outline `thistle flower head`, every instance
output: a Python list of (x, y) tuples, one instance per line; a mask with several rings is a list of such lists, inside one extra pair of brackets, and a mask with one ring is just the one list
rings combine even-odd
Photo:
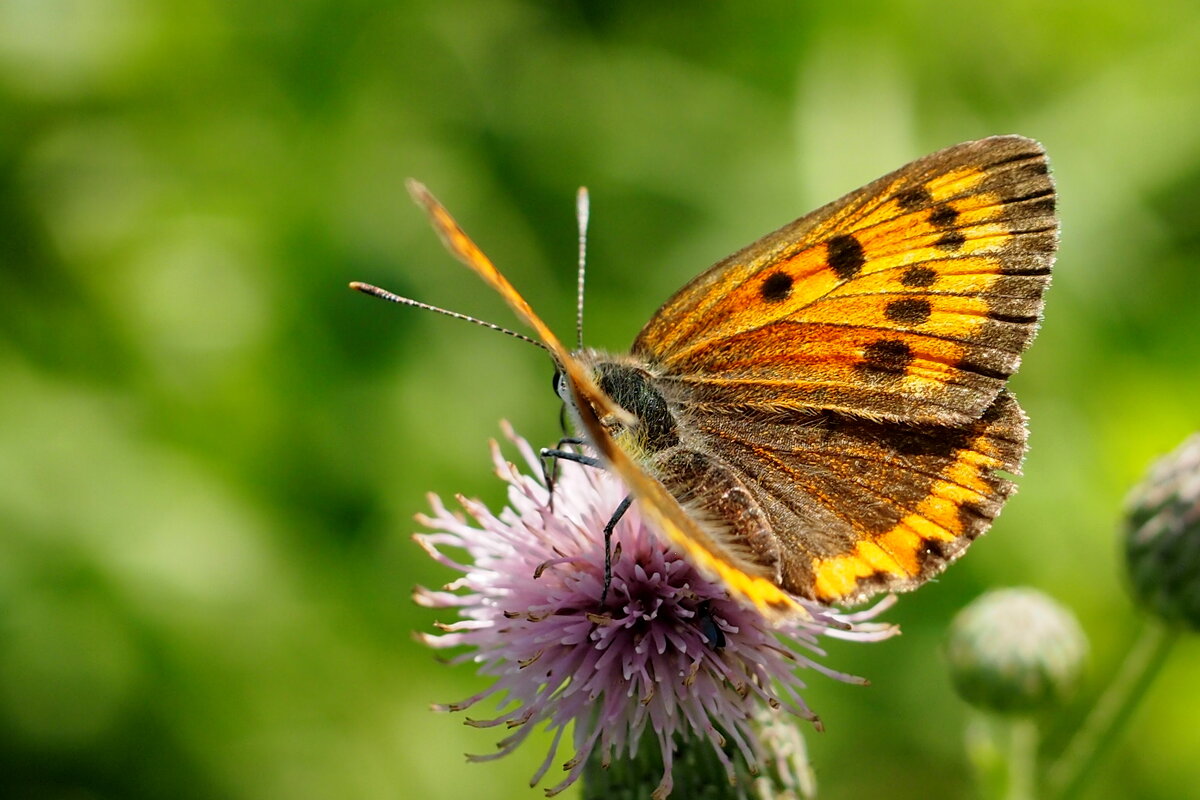
[[(846, 682), (863, 682), (817, 664), (820, 635), (872, 642), (893, 635), (893, 627), (868, 621), (891, 600), (859, 614), (839, 614), (815, 604), (806, 606), (810, 616), (778, 629), (763, 617), (731, 600), (721, 585), (704, 578), (643, 523), (635, 505), (615, 528), (611, 586), (603, 604), (604, 548), (602, 530), (625, 494), (621, 482), (604, 470), (563, 462), (552, 500), (544, 484), (505, 462), (493, 444), (493, 458), (498, 475), (509, 484), (508, 506), (496, 515), (477, 501), (459, 497), (467, 516), (451, 513), (436, 496), (431, 496), (432, 514), (417, 519), (431, 531), (414, 537), (433, 558), (461, 575), (441, 591), (417, 589), (416, 602), (429, 607), (455, 610), (458, 619), (438, 625), (442, 633), (423, 637), (434, 648), (465, 648), (453, 661), (474, 663), (495, 682), (478, 694), (440, 709), (458, 712), (490, 699), (503, 700), (503, 710), (493, 719), (467, 721), (473, 726), (511, 728), (495, 754), (469, 757), (486, 761), (510, 753), (541, 724), (553, 731), (553, 745), (530, 783), (537, 784), (549, 769), (563, 736), (573, 724), (573, 754), (563, 766), (566, 776), (545, 793), (555, 795), (579, 778), (590, 757), (606, 764), (635, 756), (645, 736), (653, 736), (662, 755), (662, 776), (652, 796), (660, 799), (671, 793), (673, 741), (688, 739), (707, 741), (732, 782), (736, 760), (754, 770), (776, 762), (777, 746), (756, 721), (763, 709), (786, 712), (819, 726), (818, 719), (802, 700), (798, 669), (807, 668)], [(506, 430), (533, 475), (540, 475), (539, 460), (527, 443)]]
[(946, 650), (952, 678), (960, 696), (972, 705), (992, 712), (1024, 714), (1052, 707), (1067, 697), (1077, 685), (1087, 654), (1087, 641), (1076, 619), (1067, 609), (1036, 589), (1018, 587), (991, 591), (978, 598), (957, 614), (950, 628)]
[(1143, 607), (1164, 620), (1200, 631), (1200, 434), (1193, 434), (1178, 448), (1155, 464), (1143, 482), (1133, 490), (1128, 502), (1125, 539), (1126, 561), (1134, 594)]

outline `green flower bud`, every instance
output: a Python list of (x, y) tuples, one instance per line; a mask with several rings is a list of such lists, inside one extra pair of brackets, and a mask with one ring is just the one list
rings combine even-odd
[(1125, 543), (1127, 566), (1135, 599), (1145, 608), (1165, 621), (1200, 630), (1200, 434), (1193, 434), (1176, 450), (1155, 464), (1144, 481), (1131, 493), (1128, 503)]
[(988, 711), (1016, 714), (1032, 713), (1057, 705), (1074, 691), (1086, 657), (1087, 640), (1072, 613), (1041, 592), (1027, 588), (1012, 588), (988, 592), (960, 611), (951, 625), (946, 650), (952, 679), (960, 696), (972, 705)]
[[(661, 784), (665, 767), (658, 743), (653, 736), (644, 736), (636, 754), (603, 755), (598, 748), (591, 753), (584, 771), (582, 800), (663, 800)], [(744, 800), (745, 794), (731, 781), (724, 765), (709, 742), (691, 736), (674, 742), (669, 793), (672, 798), (696, 798), (700, 800)]]
[[(810, 800), (818, 795), (803, 736), (795, 717), (785, 711), (764, 706), (755, 712), (753, 723), (761, 746), (754, 768), (748, 765), (743, 752), (733, 740), (724, 736), (723, 756), (718, 754), (709, 741), (692, 736), (673, 740), (670, 797), (694, 800)], [(643, 737), (636, 754), (614, 753), (611, 757), (594, 750), (589, 757), (583, 776), (582, 800), (662, 800), (663, 759), (655, 737)]]

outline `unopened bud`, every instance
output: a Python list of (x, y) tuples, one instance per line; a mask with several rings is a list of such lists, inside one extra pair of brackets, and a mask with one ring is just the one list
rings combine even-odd
[(1134, 596), (1144, 608), (1166, 621), (1200, 631), (1200, 434), (1193, 434), (1178, 448), (1155, 464), (1144, 481), (1131, 494), (1128, 503), (1125, 538), (1126, 560)]
[(992, 591), (978, 598), (960, 612), (952, 623), (946, 649), (952, 679), (959, 694), (972, 705), (993, 712), (1016, 714), (1031, 713), (1055, 706), (1072, 693), (1077, 684), (1087, 653), (1086, 638), (1072, 613), (1041, 592), (1027, 588), (1012, 588)]

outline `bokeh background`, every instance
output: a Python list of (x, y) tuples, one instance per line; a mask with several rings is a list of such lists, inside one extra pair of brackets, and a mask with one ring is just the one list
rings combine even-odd
[[(544, 739), (497, 763), (464, 766), (463, 752), (489, 752), (497, 736), (428, 709), (481, 688), (470, 667), (446, 668), (412, 638), (435, 618), (409, 602), (411, 587), (448, 579), (408, 538), (428, 491), (503, 500), (486, 452), (504, 417), (537, 444), (556, 438), (559, 412), (543, 353), (469, 325), (376, 302), (345, 289), (353, 278), (510, 325), (508, 309), (444, 252), (402, 187), (407, 175), (426, 180), (550, 323), (570, 337), (574, 312), (574, 187), (587, 183), (593, 196), (587, 341), (620, 351), (672, 290), (710, 263), (796, 216), (920, 155), (962, 140), (1018, 131), (1047, 145), (1059, 184), (1063, 239), (1043, 330), (1012, 385), (1031, 416), (1032, 444), (1019, 494), (971, 556), (888, 613), (907, 635), (882, 645), (832, 644), (829, 664), (871, 678), (863, 689), (812, 676), (809, 698), (828, 730), (807, 736), (825, 798), (961, 798), (971, 792), (961, 733), (967, 714), (950, 689), (938, 648), (952, 613), (989, 586), (1032, 584), (1076, 610), (1094, 646), (1079, 701), (1048, 727), (1052, 754), (1133, 642), (1139, 619), (1125, 592), (1116, 540), (1123, 495), (1150, 461), (1200, 425), (1200, 10), (1189, 0), (1083, 3), (705, 3), (317, 0), (0, 0), (0, 795), (35, 798), (526, 798)], [(1086, 797), (1193, 798), (1200, 781), (1200, 645), (1189, 639), (1176, 652)]]

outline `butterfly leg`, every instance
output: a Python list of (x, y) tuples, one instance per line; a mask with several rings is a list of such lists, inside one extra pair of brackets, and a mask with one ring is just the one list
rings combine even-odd
[[(599, 458), (561, 449), (564, 444), (583, 445), (584, 441), (577, 438), (563, 437), (555, 448), (543, 448), (540, 452), (544, 480), (550, 493), (550, 508), (553, 512), (553, 488), (559, 460), (565, 460), (593, 467), (603, 467), (603, 463)], [(612, 535), (615, 527), (628, 510), (632, 502), (632, 496), (626, 496), (617, 507), (603, 529), (605, 556), (604, 581), (600, 600), (601, 606), (605, 601), (612, 582), (612, 558), (613, 552), (611, 544)]]
[(548, 503), (550, 511), (554, 512), (554, 486), (557, 479), (557, 467), (559, 458), (591, 466), (601, 466), (599, 459), (560, 449), (566, 444), (581, 445), (585, 443), (582, 439), (571, 437), (562, 437), (554, 448), (542, 448), (539, 454), (541, 462), (543, 481), (549, 493), (549, 499)]
[(633, 499), (631, 495), (627, 495), (618, 506), (603, 529), (605, 562), (603, 586), (599, 605), (604, 606), (612, 581), (612, 559), (613, 551), (611, 542), (614, 529), (630, 507)]

